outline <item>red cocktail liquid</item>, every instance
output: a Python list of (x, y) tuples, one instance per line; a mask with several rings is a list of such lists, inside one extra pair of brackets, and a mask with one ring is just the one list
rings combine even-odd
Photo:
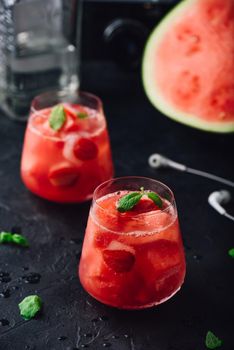
[(94, 201), (90, 211), (80, 264), (79, 273), (81, 283), (88, 293), (98, 300), (106, 304), (120, 308), (129, 309), (138, 309), (160, 304), (169, 298), (179, 290), (184, 280), (185, 272), (185, 261), (183, 247), (175, 205), (171, 204), (169, 200), (163, 199), (163, 206), (162, 211), (145, 195), (131, 211), (124, 213), (118, 212), (116, 208), (119, 199), (128, 192), (123, 190), (103, 195)]
[(62, 103), (65, 112), (66, 120), (60, 130), (57, 131), (50, 127), (49, 119), (51, 114), (52, 106), (48, 108), (43, 108), (39, 110), (32, 109), (25, 136), (21, 167), (21, 173), (23, 181), (30, 191), (46, 199), (58, 202), (81, 202), (90, 199), (96, 186), (113, 176), (113, 168), (108, 134), (105, 119), (102, 108), (96, 109), (79, 104)]

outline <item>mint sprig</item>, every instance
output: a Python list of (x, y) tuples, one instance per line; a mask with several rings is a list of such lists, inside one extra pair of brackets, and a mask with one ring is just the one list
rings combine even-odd
[(29, 246), (27, 239), (23, 236), (19, 234), (2, 231), (1, 233), (0, 231), (0, 244), (15, 244), (20, 246), (27, 247)]
[(41, 310), (42, 306), (42, 301), (40, 297), (36, 295), (30, 295), (23, 299), (19, 304), (19, 308), (21, 316), (26, 320), (30, 320), (31, 319)]
[(142, 193), (137, 192), (133, 192), (131, 193), (126, 195), (119, 199), (117, 206), (117, 210), (122, 213), (126, 212), (130, 210), (139, 202), (143, 195)]
[(148, 192), (147, 194), (148, 198), (152, 200), (160, 209), (163, 207), (163, 203), (162, 200), (158, 194), (154, 192)]
[(64, 108), (62, 104), (61, 104), (52, 108), (49, 119), (49, 124), (52, 129), (56, 131), (60, 130), (64, 124), (66, 120), (66, 116)]
[(206, 335), (205, 344), (208, 349), (215, 349), (221, 346), (222, 344), (222, 340), (221, 340), (217, 337), (216, 337), (214, 333), (210, 331), (208, 331)]
[(88, 117), (88, 113), (84, 112), (79, 112), (78, 111), (77, 116), (79, 119), (84, 119)]
[(143, 195), (147, 195), (149, 199), (151, 199), (160, 209), (163, 207), (163, 203), (161, 198), (160, 197), (157, 193), (151, 191), (149, 192), (144, 190), (144, 187), (141, 187), (139, 192), (133, 192), (124, 196), (121, 198), (120, 199), (117, 204), (117, 210), (122, 213), (129, 211), (136, 205), (137, 205)]

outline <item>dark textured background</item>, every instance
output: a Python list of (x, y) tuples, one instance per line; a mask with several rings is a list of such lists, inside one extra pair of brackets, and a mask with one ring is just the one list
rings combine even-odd
[[(148, 167), (147, 160), (149, 155), (154, 152), (159, 152), (187, 165), (215, 173), (233, 180), (233, 136), (204, 133), (176, 123), (164, 117), (149, 104), (142, 90), (141, 83), (129, 75), (127, 79), (125, 74), (118, 74), (118, 83), (109, 67), (104, 64), (85, 68), (82, 87), (100, 95), (103, 100), (111, 138), (116, 175), (141, 175), (159, 179), (171, 187), (176, 197), (186, 251), (187, 267), (187, 274), (184, 286), (178, 294), (163, 305), (149, 310), (128, 312), (113, 309), (100, 304), (90, 297), (82, 288), (77, 277), (77, 269), (90, 202), (80, 205), (60, 205), (47, 202), (29, 193), (22, 183), (19, 176), (20, 156), (25, 125), (12, 122), (1, 113), (0, 118), (0, 230), (11, 230), (23, 233), (30, 241), (30, 249), (24, 249), (5, 245), (0, 246), (0, 271), (9, 272), (11, 281), (5, 282), (0, 277), (0, 319), (7, 319), (10, 325), (0, 326), (0, 349), (9, 350), (37, 349), (61, 350), (77, 348), (102, 349), (109, 346), (114, 350), (205, 350), (204, 341), (207, 330), (211, 330), (225, 342), (221, 350), (233, 350), (234, 305), (233, 301), (234, 291), (233, 275), (234, 269), (234, 260), (228, 256), (227, 250), (234, 246), (233, 223), (217, 214), (207, 203), (207, 198), (210, 192), (225, 187), (214, 182), (169, 170), (154, 171)], [(43, 298), (44, 306), (42, 313), (35, 320), (25, 321), (19, 315), (18, 304), (26, 295), (37, 293)], [(41, 274), (41, 278), (38, 284), (29, 284), (24, 276), (32, 272)], [(234, 212), (233, 201), (229, 206), (229, 211)], [(3, 291), (10, 291), (5, 299)]]

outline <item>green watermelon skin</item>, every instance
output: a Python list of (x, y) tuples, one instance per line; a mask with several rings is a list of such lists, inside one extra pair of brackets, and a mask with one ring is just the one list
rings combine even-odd
[(143, 56), (142, 73), (144, 89), (149, 99), (155, 107), (167, 116), (177, 121), (193, 127), (208, 131), (226, 133), (234, 131), (234, 0), (184, 0), (175, 7), (159, 24), (152, 33), (147, 42)]

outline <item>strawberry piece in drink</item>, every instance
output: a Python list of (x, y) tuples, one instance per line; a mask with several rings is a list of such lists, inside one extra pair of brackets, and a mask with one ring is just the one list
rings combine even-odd
[(103, 258), (107, 266), (114, 271), (118, 273), (127, 272), (129, 272), (133, 267), (135, 260), (135, 254), (134, 249), (123, 244), (117, 241), (112, 241), (107, 248), (108, 249), (103, 250), (102, 255), (103, 253)]
[(69, 165), (61, 165), (59, 166), (54, 168), (50, 170), (48, 177), (49, 177), (49, 180), (53, 186), (71, 186), (75, 184), (79, 177), (79, 172), (76, 167), (73, 167)]
[(98, 149), (95, 143), (89, 139), (87, 138), (80, 138), (77, 142), (74, 147), (74, 153), (76, 157), (80, 160), (84, 161), (87, 160), (91, 160), (96, 158), (98, 153)]

